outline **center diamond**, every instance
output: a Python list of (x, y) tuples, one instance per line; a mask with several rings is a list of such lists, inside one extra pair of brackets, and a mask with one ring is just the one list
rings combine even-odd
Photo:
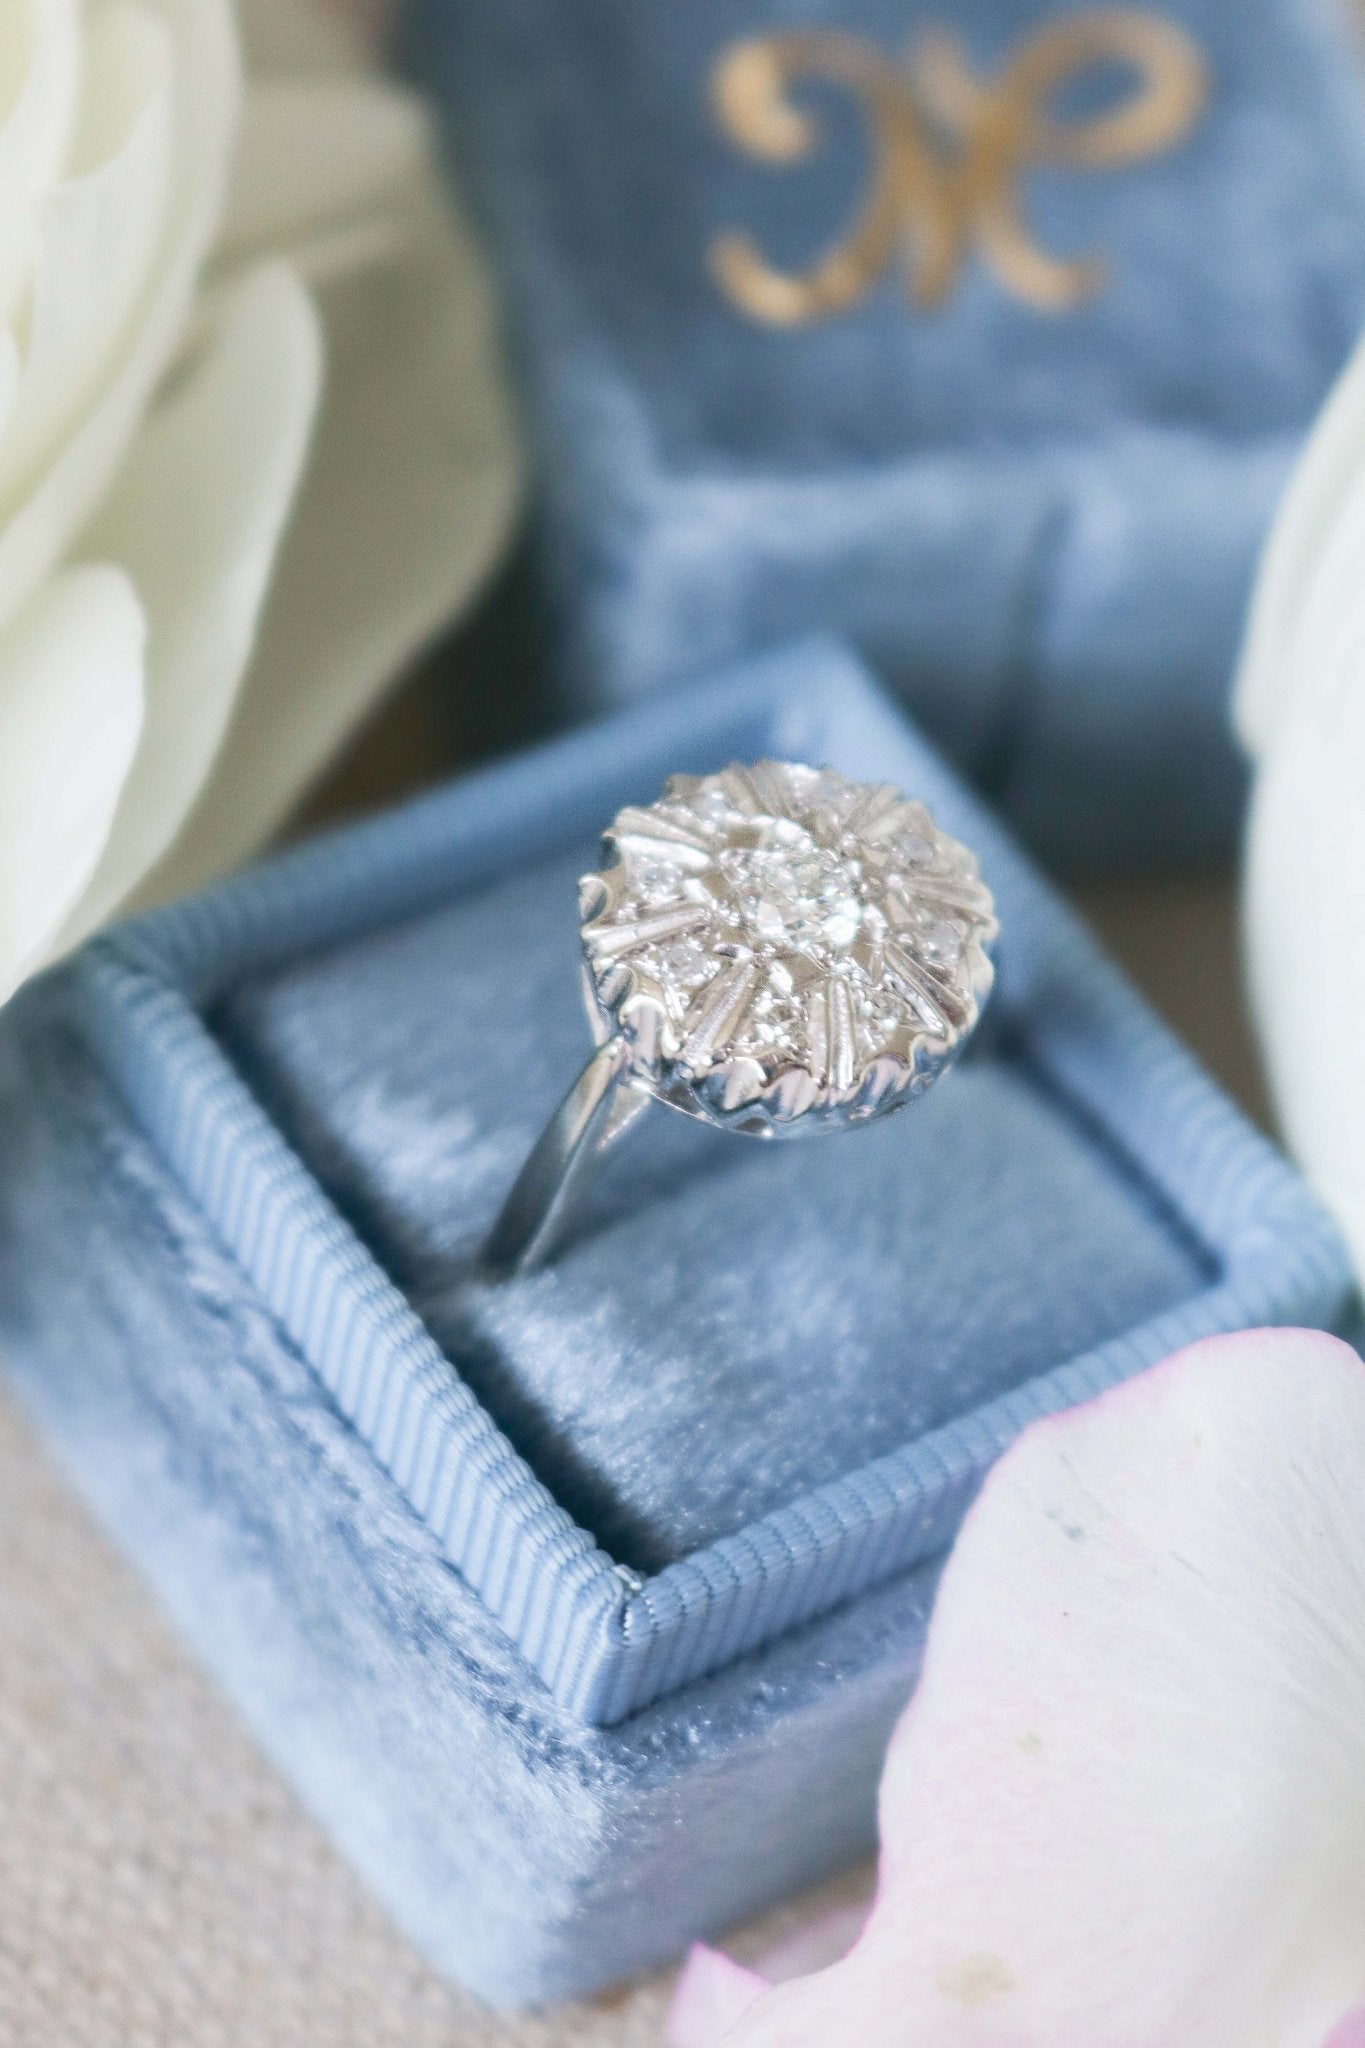
[(718, 865), (725, 879), (731, 902), (755, 944), (803, 952), (815, 957), (847, 951), (857, 937), (865, 916), (856, 865), (821, 845), (802, 829), (787, 826), (780, 842), (754, 847), (732, 847), (721, 853)]

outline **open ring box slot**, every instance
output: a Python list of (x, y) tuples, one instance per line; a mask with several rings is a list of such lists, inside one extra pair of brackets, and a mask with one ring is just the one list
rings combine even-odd
[[(468, 780), (110, 935), (15, 1006), (0, 1081), (13, 1150), (0, 1169), (0, 1335), (25, 1393), (114, 1527), (315, 1808), (429, 1954), (494, 1999), (547, 1998), (620, 1977), (867, 1845), (879, 1747), (912, 1681), (936, 1565), (983, 1474), (1019, 1429), (1212, 1331), (1270, 1321), (1337, 1322), (1350, 1289), (1339, 1238), (1299, 1181), (1154, 1021), (999, 828), (842, 652), (819, 642), (779, 654)], [(609, 1159), (570, 1243), (545, 1272), (491, 1286), (472, 1277), (475, 1254), (524, 1153), (585, 1058), (573, 882), (620, 804), (653, 798), (667, 774), (769, 755), (828, 764), (923, 795), (944, 827), (976, 849), (1001, 913), (1000, 979), (976, 1044), (957, 1072), (899, 1117), (813, 1145), (759, 1145), (655, 1109)]]

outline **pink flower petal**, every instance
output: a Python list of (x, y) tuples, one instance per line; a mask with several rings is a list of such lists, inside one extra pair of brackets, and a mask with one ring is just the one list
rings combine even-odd
[(1333, 2031), (1323, 2048), (1365, 2048), (1365, 2007), (1347, 2016)]
[(1365, 1366), (1347, 1346), (1316, 1332), (1262, 1331), (1205, 1341), (1087, 1407), (1031, 1429), (989, 1479), (946, 1570), (921, 1686), (892, 1744), (882, 1790), (883, 1878), (866, 1932), (841, 1964), (763, 1993), (734, 2022), (726, 2048), (1325, 2048), (1356, 2048), (1360, 2034), (1331, 2034), (1365, 1998)]
[(760, 1975), (769, 1982), (776, 1984), (830, 1965), (846, 1956), (865, 1929), (870, 1911), (871, 1900), (866, 1898), (859, 1903), (834, 1908), (813, 1916), (780, 1942), (764, 1952), (760, 1959)]
[(677, 1981), (668, 2019), (669, 2048), (715, 2048), (724, 2035), (761, 1994), (770, 1988), (769, 1980), (714, 1949), (699, 1943), (692, 1948)]

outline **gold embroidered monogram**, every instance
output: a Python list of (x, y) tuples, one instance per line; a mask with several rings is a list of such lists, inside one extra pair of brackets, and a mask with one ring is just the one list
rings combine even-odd
[[(1102, 288), (1106, 265), (1093, 255), (1065, 261), (1037, 245), (1025, 220), (1021, 184), (1027, 170), (1047, 166), (1090, 172), (1116, 169), (1170, 151), (1192, 131), (1208, 99), (1208, 73), (1199, 47), (1174, 24), (1138, 11), (1111, 10), (1073, 16), (1044, 29), (1019, 49), (993, 80), (975, 75), (956, 39), (943, 31), (927, 35), (905, 68), (850, 33), (807, 30), (736, 43), (721, 54), (711, 88), (718, 123), (736, 144), (756, 158), (779, 164), (806, 160), (819, 144), (819, 120), (793, 103), (792, 88), (811, 81), (846, 89), (861, 103), (873, 149), (870, 181), (846, 236), (808, 271), (796, 275), (772, 267), (751, 238), (740, 231), (720, 235), (711, 250), (712, 270), (731, 301), (757, 320), (785, 327), (811, 323), (857, 306), (900, 252), (904, 255), (912, 303), (929, 308), (950, 297), (970, 248), (976, 250), (1008, 292), (1039, 309), (1057, 312), (1073, 306)], [(1137, 82), (1130, 98), (1091, 119), (1056, 120), (1049, 108), (1060, 87), (1113, 63), (1132, 71)]]

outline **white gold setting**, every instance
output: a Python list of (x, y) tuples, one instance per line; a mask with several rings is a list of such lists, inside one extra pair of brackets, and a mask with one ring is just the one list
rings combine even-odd
[(973, 853), (939, 829), (924, 805), (887, 785), (858, 784), (835, 771), (767, 760), (700, 778), (674, 776), (656, 804), (622, 810), (603, 837), (609, 863), (579, 885), (587, 1003), (600, 1048), (527, 1161), (489, 1242), (485, 1262), (496, 1270), (522, 1270), (543, 1260), (562, 1226), (573, 1188), (594, 1154), (652, 1098), (722, 1128), (771, 1139), (840, 1129), (888, 1114), (927, 1090), (969, 1038), (992, 984), (997, 920)]
[(764, 761), (703, 778), (672, 777), (659, 803), (621, 811), (604, 838), (615, 862), (581, 884), (581, 925), (591, 1008), (601, 1038), (619, 1033), (630, 1049), (630, 1080), (690, 1115), (759, 1136), (797, 1135), (887, 1113), (929, 1086), (971, 1032), (992, 982), (993, 905), (972, 853), (938, 829), (924, 805), (885, 785), (860, 785), (833, 771)]

